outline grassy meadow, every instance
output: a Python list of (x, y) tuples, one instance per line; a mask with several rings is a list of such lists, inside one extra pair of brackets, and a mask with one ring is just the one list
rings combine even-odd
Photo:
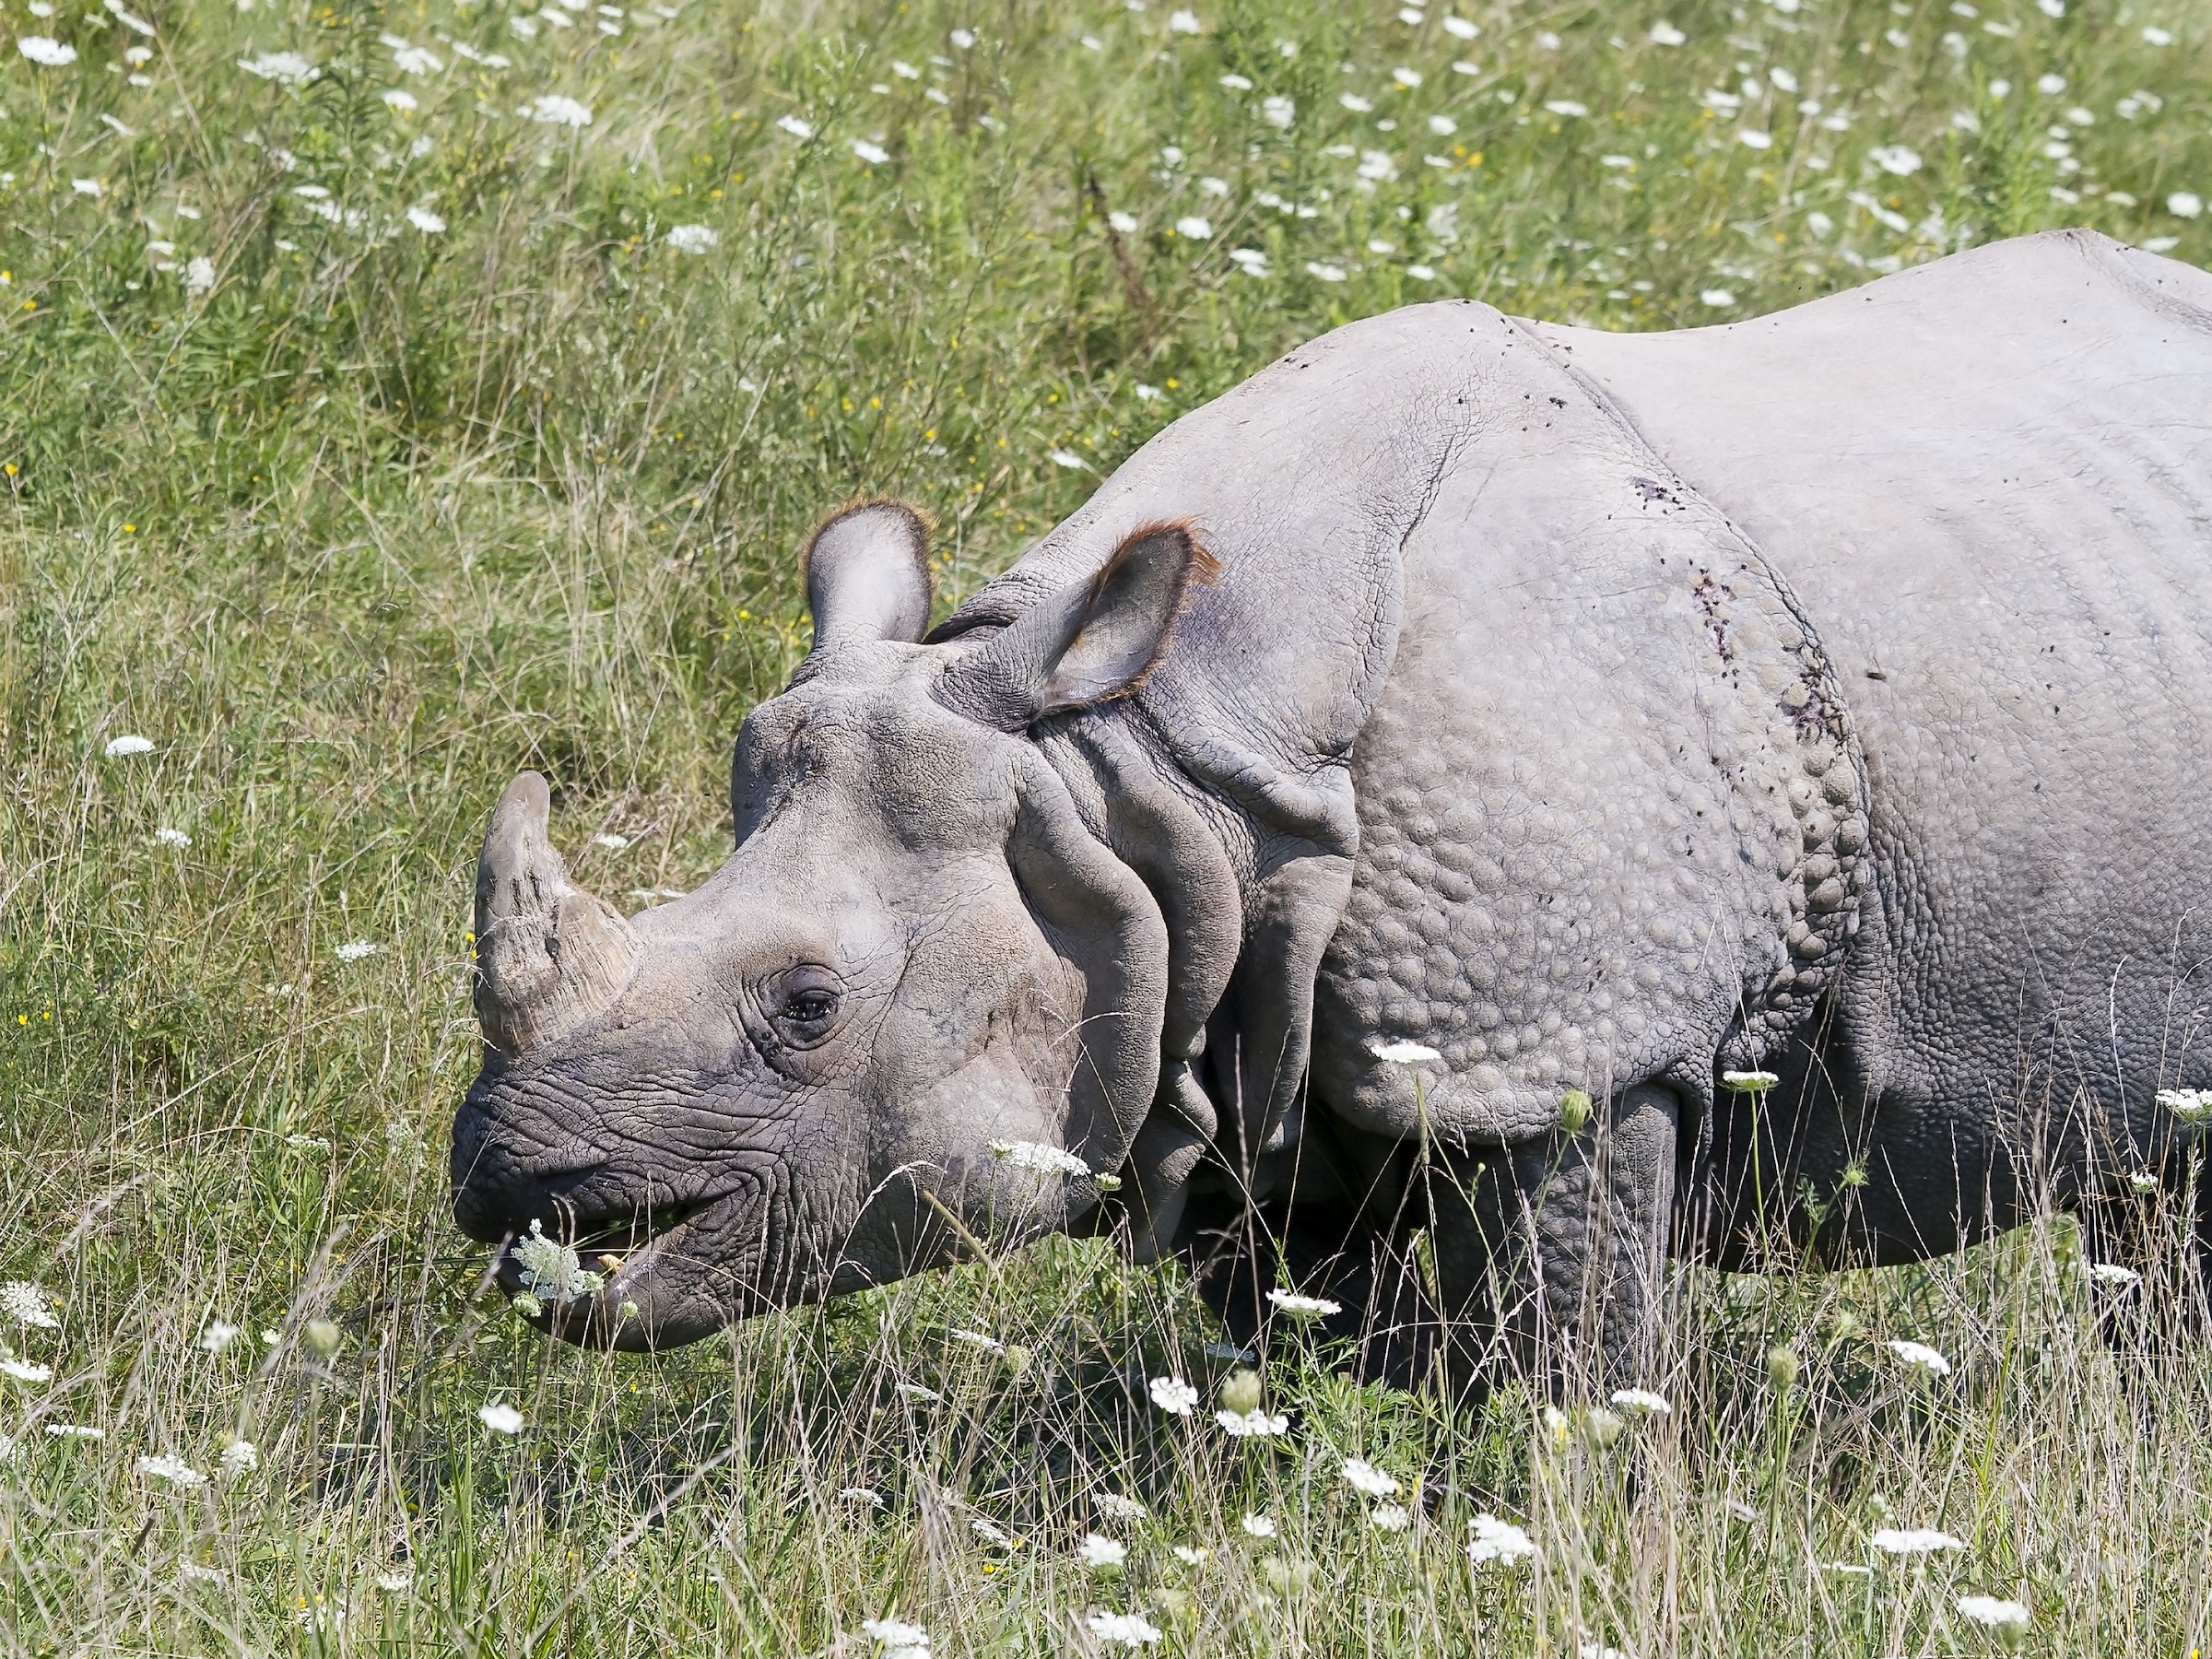
[[(473, 853), (492, 799), (522, 766), (543, 769), (579, 879), (634, 906), (698, 883), (725, 854), (728, 744), (806, 650), (794, 553), (816, 516), (858, 492), (900, 492), (935, 515), (943, 602), (971, 592), (1159, 427), (1334, 324), (1446, 294), (1604, 328), (1673, 327), (1758, 314), (1993, 237), (2080, 223), (2204, 264), (2212, 249), (2212, 17), (2197, 0), (1371, 5), (685, 0), (524, 12), (525, 0), (3, 0), (0, 53), (0, 1654), (2192, 1654), (2212, 1636), (2212, 1352), (2112, 1350), (2093, 1328), (2101, 1288), (2063, 1219), (1912, 1272), (1678, 1278), (1653, 1417), (1617, 1423), (1502, 1396), (1478, 1413), (1349, 1384), (1294, 1339), (1269, 1354), (1265, 1399), (1288, 1433), (1232, 1441), (1211, 1419), (1228, 1365), (1185, 1282), (1069, 1241), (776, 1318), (653, 1360), (550, 1348), (508, 1311), (445, 1210), (444, 1141), (477, 1053), (467, 993)], [(1524, 1528), (1534, 1559), (1471, 1559), (1479, 1514)], [(1961, 1613), (1971, 1594), (2020, 1603), (2024, 1634)], [(1947, 1535), (1915, 1555), (1876, 1548), (1880, 1528)], [(1189, 1416), (1150, 1402), (1162, 1375), (1206, 1396)], [(1932, 1345), (1950, 1373), (1916, 1371), (1889, 1341)], [(1346, 1458), (1374, 1464), (1399, 1492), (1356, 1490)]]

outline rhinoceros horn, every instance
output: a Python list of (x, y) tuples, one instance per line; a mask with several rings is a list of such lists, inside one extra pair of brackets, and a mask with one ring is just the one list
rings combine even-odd
[(547, 839), (549, 791), (542, 775), (525, 771), (508, 787), (496, 806), (480, 853), (475, 900), (476, 957), (475, 1006), (486, 1041), (511, 1058), (609, 1006), (627, 983), (641, 949), (630, 923), (605, 902), (570, 881), (565, 863)]

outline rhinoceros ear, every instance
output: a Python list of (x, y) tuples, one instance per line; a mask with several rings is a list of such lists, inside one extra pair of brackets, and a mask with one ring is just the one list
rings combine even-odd
[(904, 504), (887, 499), (842, 510), (823, 523), (811, 536), (803, 559), (807, 597), (814, 626), (816, 653), (841, 643), (887, 640), (917, 642), (926, 628), (932, 601), (932, 582), (927, 559), (927, 528), (918, 513)]
[(1021, 730), (1041, 718), (1105, 701), (1136, 688), (1162, 655), (1191, 582), (1210, 580), (1218, 567), (1184, 524), (1143, 525), (1126, 537), (1095, 575), (1048, 595), (945, 672), (935, 691), (939, 700), (982, 724), (1010, 732)]

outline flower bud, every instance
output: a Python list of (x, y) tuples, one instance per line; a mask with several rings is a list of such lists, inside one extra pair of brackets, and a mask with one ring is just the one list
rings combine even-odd
[(1262, 1400), (1262, 1385), (1260, 1376), (1254, 1371), (1243, 1368), (1231, 1371), (1222, 1383), (1219, 1392), (1221, 1407), (1241, 1417), (1259, 1410)]
[(1602, 1452), (1607, 1450), (1619, 1441), (1627, 1428), (1626, 1419), (1607, 1407), (1598, 1406), (1588, 1410), (1581, 1420), (1581, 1431), (1585, 1441), (1592, 1449)]
[(535, 1295), (527, 1292), (520, 1292), (512, 1298), (510, 1304), (512, 1311), (524, 1319), (535, 1319), (543, 1313), (542, 1304)]
[(314, 1319), (307, 1322), (303, 1328), (304, 1342), (311, 1351), (319, 1357), (327, 1358), (336, 1351), (342, 1339), (342, 1334), (337, 1324), (326, 1319)]
[(1004, 1347), (998, 1357), (1012, 1375), (1018, 1377), (1026, 1373), (1032, 1362), (1033, 1357), (1030, 1349), (1024, 1346), (1009, 1344)]
[(1594, 1100), (1587, 1092), (1578, 1089), (1569, 1089), (1561, 1098), (1559, 1111), (1561, 1131), (1570, 1137), (1579, 1135), (1588, 1124), (1594, 1113)]
[(1778, 1393), (1788, 1394), (1797, 1382), (1801, 1370), (1801, 1360), (1794, 1349), (1787, 1344), (1777, 1344), (1769, 1350), (1766, 1359), (1768, 1373), (1771, 1383)]

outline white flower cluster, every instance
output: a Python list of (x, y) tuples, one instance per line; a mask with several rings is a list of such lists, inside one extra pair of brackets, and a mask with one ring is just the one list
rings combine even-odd
[(1872, 1533), (1869, 1540), (1874, 1548), (1888, 1554), (1901, 1556), (1922, 1555), (1946, 1550), (1957, 1550), (1965, 1548), (1963, 1541), (1943, 1531), (1928, 1528), (1880, 1528)]
[(1514, 1565), (1532, 1560), (1537, 1553), (1536, 1547), (1524, 1528), (1485, 1512), (1477, 1516), (1471, 1524), (1473, 1535), (1468, 1546), (1469, 1559), (1478, 1567), (1493, 1564)]
[(582, 1269), (575, 1249), (544, 1236), (541, 1222), (533, 1218), (529, 1236), (517, 1240), (510, 1248), (510, 1254), (521, 1271), (519, 1275), (526, 1289), (538, 1296), (559, 1300), (594, 1294), (603, 1287), (601, 1277)]
[(861, 1625), (862, 1634), (881, 1645), (884, 1659), (930, 1659), (931, 1638), (925, 1629), (890, 1618), (880, 1619), (865, 1619)]
[(1942, 1353), (1929, 1346), (1912, 1340), (1892, 1339), (1885, 1344), (1901, 1363), (1925, 1377), (1934, 1378), (1950, 1375), (1952, 1369), (1951, 1364)]
[(1343, 1477), (1355, 1489), (1370, 1497), (1385, 1498), (1395, 1496), (1400, 1489), (1400, 1481), (1367, 1460), (1352, 1458), (1345, 1460), (1342, 1468)]
[(1086, 1622), (1086, 1628), (1102, 1641), (1130, 1647), (1155, 1644), (1163, 1640), (1163, 1632), (1138, 1615), (1114, 1613), (1101, 1610), (1091, 1613)]
[(194, 1468), (182, 1459), (165, 1455), (140, 1455), (135, 1465), (140, 1474), (161, 1480), (186, 1489), (195, 1489), (208, 1485), (209, 1477)]
[(1078, 1177), (1090, 1175), (1089, 1168), (1079, 1159), (1061, 1148), (1029, 1141), (993, 1141), (988, 1147), (993, 1156), (1018, 1168), (1043, 1173), (1056, 1173)]
[(2183, 1125), (2194, 1128), (2212, 1122), (2212, 1089), (2167, 1089), (2157, 1092), (2156, 1102), (2159, 1107), (2169, 1112)]
[(1288, 1420), (1287, 1416), (1270, 1415), (1262, 1408), (1256, 1408), (1247, 1413), (1241, 1414), (1224, 1409), (1217, 1411), (1215, 1418), (1223, 1430), (1234, 1438), (1269, 1438), (1282, 1435), (1288, 1431)]
[(1321, 1317), (1333, 1316), (1342, 1311), (1341, 1304), (1332, 1300), (1300, 1295), (1277, 1288), (1268, 1290), (1267, 1300), (1282, 1312), (1299, 1317)]
[(1199, 1401), (1200, 1395), (1196, 1387), (1180, 1377), (1161, 1377), (1149, 1380), (1147, 1386), (1151, 1401), (1160, 1409), (1175, 1416), (1190, 1416)]
[(42, 1289), (34, 1284), (24, 1281), (12, 1281), (0, 1285), (0, 1311), (26, 1326), (49, 1329), (58, 1328), (59, 1323)]

